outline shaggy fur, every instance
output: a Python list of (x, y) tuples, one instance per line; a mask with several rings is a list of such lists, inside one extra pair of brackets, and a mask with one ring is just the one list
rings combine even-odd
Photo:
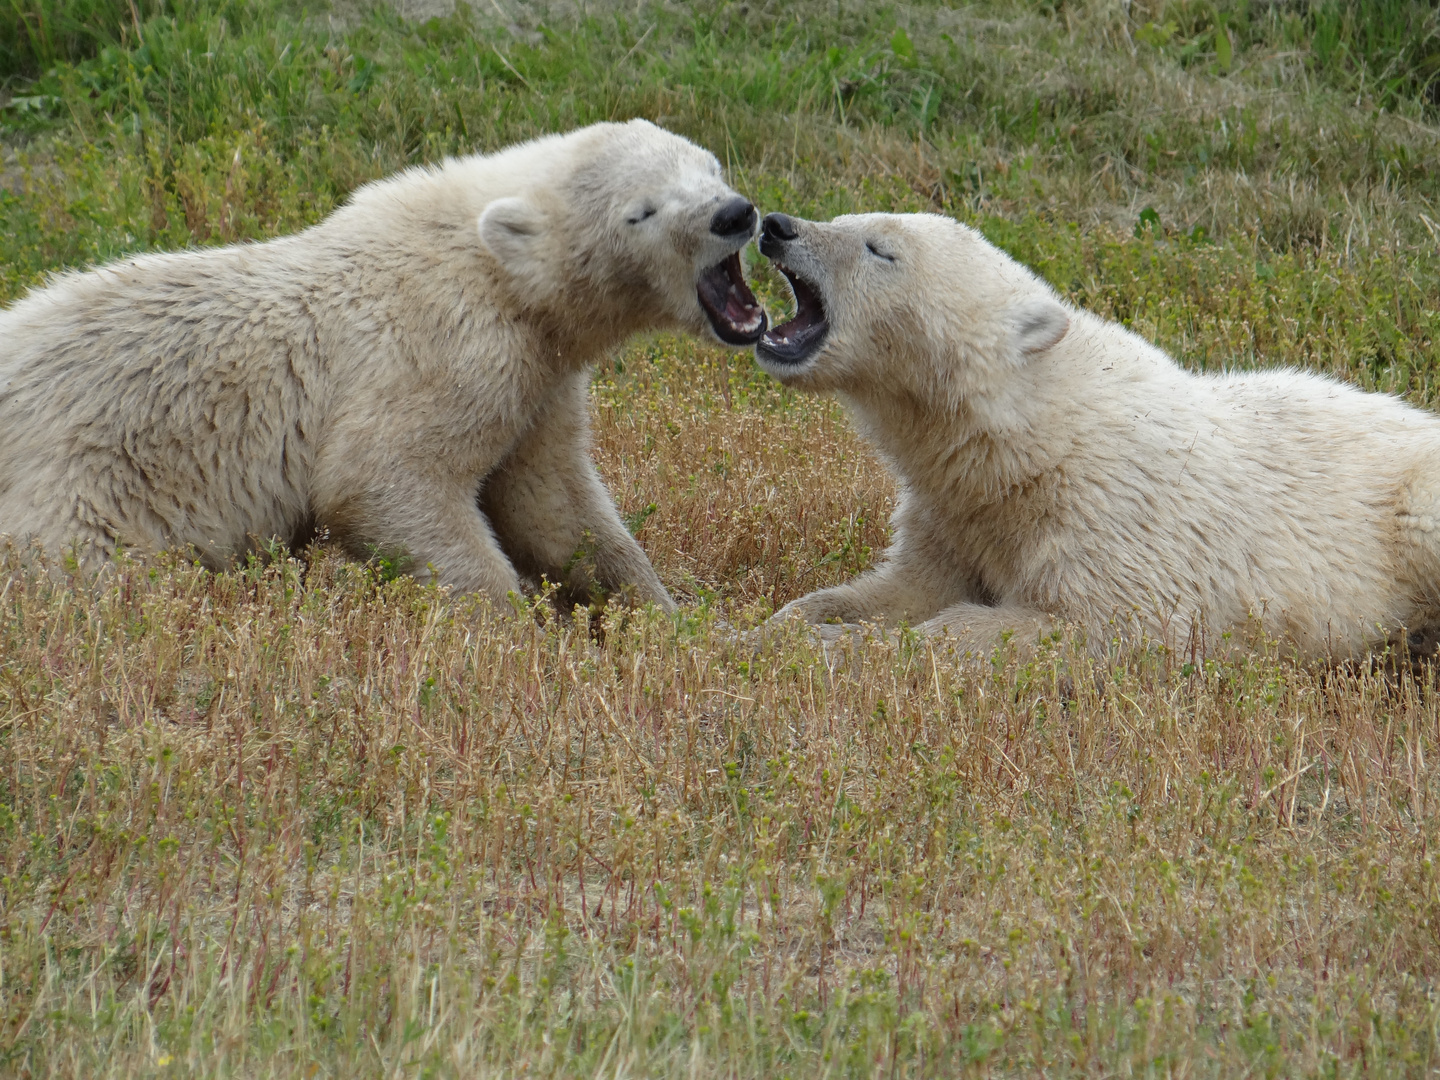
[[(817, 623), (908, 620), (930, 634), (946, 630), (981, 648), (1009, 629), (1031, 639), (1062, 622), (1082, 627), (1096, 652), (1117, 638), (1157, 640), (1204, 654), (1228, 649), (1238, 628), (1260, 628), (1307, 656), (1354, 656), (1407, 635), (1411, 648), (1431, 649), (1440, 608), (1440, 418), (1398, 400), (1293, 370), (1193, 375), (1125, 328), (1066, 305), (1042, 281), (969, 229), (940, 215), (863, 215), (813, 223), (771, 215), (761, 249), (811, 296), (800, 321), (770, 330), (756, 351), (762, 366), (789, 386), (836, 393), (900, 480), (893, 543), (880, 566), (848, 583), (802, 597), (777, 614)], [(819, 318), (823, 341), (804, 326)]]
[(699, 275), (739, 250), (754, 235), (753, 211), (742, 235), (714, 235), (716, 207), (737, 201), (712, 154), (643, 121), (600, 125), (398, 175), (360, 188), (346, 206), (309, 231), (265, 243), (135, 257), (84, 273), (65, 273), (0, 314), (0, 532), (96, 563), (122, 545), (145, 550), (191, 545), (215, 567), (270, 537), (290, 540), (321, 528), (355, 554), (398, 552), (418, 575), (501, 598), (542, 573), (586, 596), (595, 585), (669, 608), (673, 603), (606, 493), (587, 454), (587, 367), (639, 330), (708, 328), (695, 291)]

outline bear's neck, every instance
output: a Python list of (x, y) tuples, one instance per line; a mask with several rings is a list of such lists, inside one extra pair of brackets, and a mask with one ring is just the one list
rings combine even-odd
[(611, 356), (628, 340), (645, 327), (642, 320), (614, 316), (589, 318), (583, 317), (577, 312), (556, 312), (552, 318), (536, 320), (546, 342), (545, 352), (554, 356), (557, 366), (568, 371), (579, 370), (593, 365)]
[(634, 297), (621, 291), (614, 295), (603, 288), (585, 291), (555, 305), (546, 313), (549, 334), (564, 351), (576, 369), (594, 364), (609, 357), (634, 336), (644, 331), (658, 329), (652, 309), (636, 303)]
[(906, 487), (929, 493), (942, 503), (962, 508), (990, 504), (1035, 489), (1063, 458), (1067, 448), (1054, 444), (1058, 428), (1037, 415), (1045, 409), (1044, 396), (1014, 385), (1004, 399), (973, 397), (944, 402), (903, 389), (864, 397), (841, 395), (863, 435), (872, 442)]

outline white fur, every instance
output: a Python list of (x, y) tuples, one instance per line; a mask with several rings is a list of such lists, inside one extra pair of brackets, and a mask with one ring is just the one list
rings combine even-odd
[[(1429, 647), (1440, 618), (1440, 419), (1391, 396), (1365, 393), (1331, 379), (1293, 370), (1191, 375), (1154, 346), (1122, 327), (1066, 305), (1043, 282), (964, 226), (937, 215), (866, 215), (798, 225), (799, 235), (774, 255), (819, 289), (832, 325), (824, 346), (796, 366), (760, 361), (787, 384), (837, 394), (900, 480), (893, 544), (879, 567), (846, 584), (807, 595), (778, 613), (816, 623), (901, 619), (984, 646), (1008, 628), (1031, 638), (1061, 622), (1080, 625), (1097, 651), (1116, 638), (1146, 638), (1212, 655), (1241, 639), (1224, 633), (1257, 626), (1308, 656), (1358, 656), (1408, 630), (1414, 647)], [(867, 251), (867, 242), (895, 259), (890, 263)]]
[(318, 526), (356, 552), (403, 551), (416, 573), (502, 598), (526, 576), (545, 574), (584, 595), (596, 584), (671, 608), (670, 597), (622, 523), (588, 456), (588, 367), (635, 332), (666, 327), (699, 333), (708, 327), (695, 296), (696, 276), (748, 240), (712, 236), (708, 225), (717, 205), (734, 198), (713, 155), (644, 121), (593, 127), (401, 174), (360, 188), (346, 206), (306, 232), (261, 244), (141, 256), (82, 273), (64, 274), (0, 314), (0, 533), (97, 562), (121, 544), (147, 550), (192, 544), (208, 564), (221, 565), (268, 537), (292, 538)]

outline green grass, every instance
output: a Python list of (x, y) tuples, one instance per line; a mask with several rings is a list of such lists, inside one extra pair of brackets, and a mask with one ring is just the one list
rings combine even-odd
[[(310, 16), (278, 6), (182, 6), (118, 25), (119, 42), (20, 84), (1, 114), (12, 147), (0, 220), (6, 234), (0, 296), (12, 296), (57, 266), (84, 265), (137, 249), (266, 237), (317, 220), (359, 183), (413, 163), (611, 117), (650, 115), (715, 149), (758, 202), (820, 217), (860, 207), (942, 210), (972, 220), (1079, 300), (1137, 324), (1197, 363), (1230, 363), (1259, 348), (1272, 359), (1319, 362), (1425, 396), (1430, 343), (1440, 150), (1419, 53), (1440, 19), (1422, 4), (1238, 8), (1220, 21), (1199, 4), (1133, 4), (1130, 19), (1102, 3), (1078, 9), (855, 7), (821, 17), (727, 5), (594, 12), (589, 18), (544, 20), (525, 7), (508, 30), (484, 7), (414, 26), (389, 13)], [(1158, 241), (1150, 258), (1122, 244), (1138, 229)], [(1233, 324), (1208, 342), (1211, 321), (1259, 324), (1254, 341)], [(1221, 30), (1235, 40), (1224, 72), (1213, 53)], [(1178, 300), (1223, 310), (1160, 312)], [(1404, 47), (1382, 56), (1376, 43), (1404, 39)], [(1245, 297), (1223, 296), (1238, 273)], [(1166, 283), (1191, 278), (1181, 298)]]
[[(320, 553), (216, 576), (165, 563), (127, 567), (96, 593), (0, 570), (0, 1072), (31, 1076), (483, 1076), (1422, 1075), (1440, 1067), (1439, 723), (1430, 681), (1384, 671), (1299, 668), (1262, 647), (1248, 661), (1197, 668), (1171, 656), (1128, 656), (1095, 670), (1071, 656), (958, 668), (914, 641), (861, 646), (838, 667), (797, 636), (752, 655), (714, 622), (753, 624), (787, 599), (855, 573), (883, 549), (893, 489), (833, 404), (785, 393), (740, 357), (678, 339), (638, 341), (597, 375), (597, 461), (683, 611), (676, 619), (611, 614), (595, 635), (539, 606), (516, 619)], [(1440, 14), (1425, 3), (1054, 2), (930, 4), (480, 4), (419, 24), (382, 8), (21, 2), (0, 13), (0, 300), (11, 300), (52, 272), (151, 249), (267, 238), (317, 221), (360, 183), (404, 166), (602, 119), (648, 116), (712, 148), (761, 207), (820, 217), (861, 209), (938, 210), (971, 222), (1079, 303), (1138, 328), (1194, 368), (1295, 364), (1433, 405), (1440, 371)], [(757, 287), (773, 302), (783, 290), (760, 264)]]

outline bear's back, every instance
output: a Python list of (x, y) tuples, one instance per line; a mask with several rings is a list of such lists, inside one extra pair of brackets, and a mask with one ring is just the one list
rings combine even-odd
[(304, 246), (283, 240), (257, 245), (142, 256), (88, 272), (65, 274), (0, 314), (0, 532), (39, 538), (51, 547), (68, 542), (89, 521), (134, 543), (166, 537), (218, 549), (246, 546), (248, 534), (287, 533), (303, 509), (303, 471), (309, 450), (302, 433), (314, 423), (324, 381), (319, 340), (301, 281), (318, 273)]

